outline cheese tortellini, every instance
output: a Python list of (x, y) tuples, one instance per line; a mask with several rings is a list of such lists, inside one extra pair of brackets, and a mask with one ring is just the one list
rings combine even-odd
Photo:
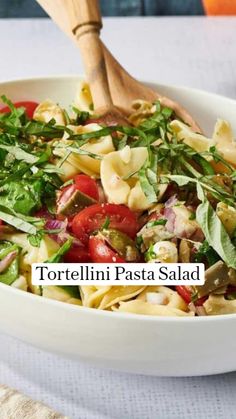
[(163, 286), (147, 286), (136, 298), (135, 300), (125, 302), (121, 301), (118, 306), (114, 306), (113, 309), (115, 311), (128, 312), (132, 313), (141, 314), (163, 316), (193, 316), (193, 313), (187, 311), (187, 305), (177, 292), (167, 287)]
[(46, 100), (46, 101), (40, 103), (36, 109), (35, 109), (33, 117), (35, 120), (43, 122), (48, 123), (50, 120), (55, 119), (57, 125), (65, 125), (66, 121), (64, 113), (60, 106), (56, 104), (50, 100)]
[[(61, 168), (65, 174), (63, 177), (63, 181), (69, 179), (76, 174), (81, 172), (86, 174), (90, 176), (100, 177), (100, 172), (101, 160), (85, 155), (77, 154), (73, 152), (68, 155), (68, 156), (65, 162), (61, 166)], [(109, 135), (96, 139), (91, 139), (79, 148), (80, 149), (96, 155), (102, 157), (111, 152), (114, 151), (114, 148), (111, 136)], [(81, 134), (100, 130), (102, 127), (96, 123), (91, 123), (84, 126), (73, 126), (69, 125), (68, 128), (72, 130), (76, 134)], [(54, 150), (56, 154), (62, 157), (67, 153), (66, 146), (73, 145), (67, 141), (68, 135), (67, 133), (66, 135), (59, 144), (59, 147)], [(63, 143), (65, 147), (60, 147)]]
[[(212, 139), (205, 137), (204, 135), (193, 132), (189, 126), (182, 122), (178, 120), (173, 120), (170, 124), (173, 131), (176, 135), (178, 139), (182, 141), (197, 151), (200, 152), (208, 151), (210, 147), (215, 146), (222, 155), (224, 159), (236, 167), (236, 142), (234, 139), (232, 130), (231, 126), (229, 122), (221, 119), (218, 119), (214, 128)], [(213, 159), (207, 156), (206, 155), (206, 159), (211, 160)]]
[(182, 122), (178, 120), (173, 120), (170, 124), (171, 127), (173, 131), (176, 135), (179, 140), (181, 140), (195, 150), (199, 152), (201, 152), (208, 151), (210, 147), (214, 146), (215, 145), (215, 141), (204, 136), (204, 135), (194, 132), (189, 126)]
[(228, 121), (222, 120), (223, 119), (218, 119), (215, 126), (213, 134), (213, 139), (215, 142), (217, 148), (221, 153), (225, 160), (229, 162), (233, 165), (236, 166), (236, 142), (234, 139), (232, 130), (231, 126)]
[(3, 238), (12, 242), (18, 245), (23, 249), (20, 261), (20, 270), (24, 275), (17, 280), (13, 284), (13, 286), (22, 289), (29, 287), (33, 293), (37, 294), (41, 293), (38, 286), (33, 286), (31, 280), (31, 265), (34, 263), (42, 263), (46, 261), (57, 252), (59, 248), (59, 244), (55, 240), (51, 239), (48, 235), (44, 235), (40, 243), (39, 247), (32, 246), (29, 241), (26, 234), (22, 233), (16, 234), (4, 234)]
[(82, 299), (83, 305), (87, 307), (91, 307), (101, 309), (111, 309), (111, 307), (121, 301), (125, 301), (137, 296), (139, 294), (145, 289), (145, 286), (102, 286), (98, 287), (92, 286), (81, 286)]
[(76, 98), (75, 96), (74, 104), (78, 109), (82, 109), (84, 111), (91, 112), (93, 108), (93, 103), (89, 85), (85, 80), (80, 80), (77, 87)]
[(124, 204), (134, 211), (139, 210), (145, 210), (151, 207), (152, 205), (145, 196), (140, 184), (137, 172), (139, 171), (144, 164), (148, 156), (147, 148), (143, 147), (131, 148), (127, 146), (121, 150), (110, 153), (104, 157), (101, 166), (101, 179), (104, 190), (109, 202), (117, 204)]

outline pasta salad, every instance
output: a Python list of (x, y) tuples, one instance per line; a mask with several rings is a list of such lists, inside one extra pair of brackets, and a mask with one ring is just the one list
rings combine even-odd
[[(13, 103), (3, 95), (0, 114), (0, 282), (25, 291), (64, 302), (102, 310), (162, 316), (192, 316), (236, 313), (236, 146), (230, 124), (224, 120), (218, 119), (211, 138), (192, 131), (190, 127), (180, 120), (170, 108), (162, 107), (160, 102), (151, 103), (140, 100), (133, 102), (133, 111), (129, 118), (129, 124), (122, 126), (94, 113), (89, 86), (83, 81), (74, 104), (68, 112), (52, 101)], [(33, 286), (31, 280), (31, 263), (71, 262), (112, 263), (146, 262), (179, 263), (204, 262), (206, 270), (204, 286), (174, 286)]]

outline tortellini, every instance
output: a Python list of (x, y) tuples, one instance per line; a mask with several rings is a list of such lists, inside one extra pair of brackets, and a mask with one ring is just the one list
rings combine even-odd
[(22, 233), (14, 234), (8, 234), (4, 235), (4, 239), (8, 240), (22, 247), (24, 255), (23, 257), (22, 264), (25, 266), (30, 266), (34, 263), (42, 263), (44, 262), (57, 252), (59, 248), (59, 244), (55, 241), (45, 234), (40, 243), (40, 246), (38, 247), (33, 246), (30, 244), (26, 234)]
[[(208, 151), (210, 147), (215, 146), (222, 155), (225, 160), (236, 166), (236, 142), (233, 137), (232, 129), (230, 125), (226, 120), (218, 119), (215, 126), (213, 134), (212, 139), (208, 138), (201, 134), (196, 133), (188, 126), (182, 122), (178, 120), (173, 120), (170, 125), (173, 131), (177, 136), (178, 139), (183, 141), (188, 145), (197, 151), (200, 152)], [(211, 160), (208, 156), (206, 156), (206, 159)]]
[(139, 294), (145, 289), (145, 286), (102, 286), (98, 287), (92, 286), (81, 286), (82, 301), (84, 306), (89, 307), (100, 309), (110, 309), (113, 305), (118, 303), (121, 301), (125, 301), (137, 296)]
[(153, 114), (156, 110), (156, 105), (153, 105), (153, 103), (147, 101), (141, 100), (135, 100), (132, 104), (133, 112), (129, 117), (129, 121), (130, 121), (132, 125), (137, 126), (141, 123), (147, 118), (148, 118), (153, 115)]
[[(27, 234), (22, 233), (16, 234), (5, 234), (2, 239), (8, 240), (18, 245), (22, 248), (22, 255), (20, 261), (20, 271), (24, 273), (29, 287), (34, 294), (40, 294), (39, 287), (32, 285), (31, 280), (31, 265), (34, 263), (42, 263), (46, 261), (53, 255), (57, 252), (59, 248), (59, 244), (55, 241), (45, 234), (40, 243), (39, 247), (32, 246), (27, 238)], [(21, 289), (24, 285), (23, 279), (20, 281), (16, 281), (14, 286)]]
[(176, 135), (179, 140), (181, 140), (188, 145), (198, 152), (201, 152), (208, 151), (210, 147), (214, 146), (215, 145), (215, 141), (206, 137), (201, 134), (194, 132), (189, 126), (182, 122), (178, 120), (173, 120), (170, 124), (171, 127), (173, 131)]
[(26, 279), (25, 276), (21, 275), (20, 274), (19, 278), (18, 278), (11, 284), (11, 288), (12, 287), (25, 291), (27, 291), (28, 287), (28, 284)]
[(104, 190), (109, 202), (117, 204), (124, 204), (134, 211), (141, 211), (150, 208), (153, 204), (150, 203), (142, 190), (137, 173), (144, 164), (148, 156), (147, 148), (143, 147), (131, 148), (127, 145), (124, 149), (110, 153), (103, 158), (101, 165), (101, 179)]
[(209, 297), (203, 305), (208, 316), (209, 315), (216, 315), (229, 314), (236, 313), (236, 300), (226, 300), (223, 295), (210, 295)]
[(231, 236), (234, 234), (236, 227), (236, 211), (234, 207), (229, 206), (226, 204), (222, 202), (220, 202), (217, 204), (216, 211), (217, 215), (220, 219), (229, 235)]
[[(84, 173), (90, 176), (100, 177), (100, 172), (101, 160), (84, 155), (80, 155), (72, 152), (68, 157), (61, 167), (65, 175), (63, 175), (63, 180), (69, 179), (76, 174), (80, 172)], [(101, 157), (113, 151), (114, 151), (114, 147), (111, 136), (109, 135), (96, 139), (90, 139), (87, 143), (80, 147), (80, 149), (93, 153)], [(103, 127), (95, 123), (91, 123), (84, 126), (73, 126), (69, 125), (68, 128), (72, 130), (76, 134), (80, 134), (88, 132), (97, 131)], [(59, 147), (55, 149), (55, 153), (63, 157), (67, 153), (66, 146), (72, 144), (67, 141), (68, 133), (62, 140), (61, 140), (59, 144), (60, 148)], [(65, 144), (65, 148), (61, 148), (61, 144)]]
[(80, 289), (81, 296), (83, 305), (84, 306), (92, 308), (98, 308), (102, 300), (104, 295), (111, 289), (111, 286), (85, 286), (81, 286)]
[[(193, 313), (189, 311), (187, 305), (177, 292), (167, 287), (163, 286), (148, 286), (137, 296), (135, 300), (125, 302), (121, 301), (118, 306), (114, 306), (111, 308), (115, 311), (128, 312), (138, 314), (152, 315), (159, 316), (193, 316)], [(152, 294), (152, 298), (150, 298), (150, 294)], [(153, 298), (155, 294), (157, 298)]]
[(114, 311), (125, 312), (136, 314), (152, 315), (157, 316), (193, 316), (193, 312), (188, 312), (172, 307), (170, 307), (166, 305), (161, 305), (157, 304), (157, 305), (152, 304), (145, 301), (141, 301), (136, 299), (134, 300), (125, 302), (121, 302), (118, 308), (114, 307), (113, 309)]
[(151, 262), (170, 263), (177, 263), (178, 261), (178, 253), (176, 244), (172, 242), (168, 241), (158, 241), (160, 242), (156, 242), (152, 247), (151, 245), (151, 258), (147, 261)]
[(66, 121), (64, 113), (60, 106), (56, 104), (50, 100), (46, 100), (38, 105), (39, 106), (35, 109), (33, 117), (35, 120), (47, 123), (52, 119), (55, 119), (57, 125), (65, 125)]
[(215, 141), (217, 149), (220, 151), (225, 160), (226, 160), (235, 166), (236, 166), (236, 142), (234, 139), (232, 130), (231, 125), (227, 121), (220, 119), (218, 119), (215, 126), (213, 134), (213, 140)]
[(76, 95), (74, 102), (74, 106), (81, 110), (89, 112), (91, 112), (93, 108), (92, 96), (91, 95), (90, 88), (87, 82), (83, 80), (82, 80), (78, 83)]

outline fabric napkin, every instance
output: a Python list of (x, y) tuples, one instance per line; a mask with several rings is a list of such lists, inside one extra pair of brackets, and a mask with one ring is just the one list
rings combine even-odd
[(0, 385), (0, 418), (3, 419), (70, 419), (60, 414), (55, 412), (45, 405), (31, 399), (15, 390), (4, 385)]

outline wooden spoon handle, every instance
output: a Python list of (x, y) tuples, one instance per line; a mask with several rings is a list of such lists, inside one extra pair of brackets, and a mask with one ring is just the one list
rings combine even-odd
[(86, 71), (88, 81), (90, 85), (92, 95), (95, 108), (104, 108), (104, 113), (108, 109), (112, 107), (112, 100), (108, 82), (102, 44), (99, 37), (99, 33), (102, 26), (98, 0), (36, 0), (43, 8), (69, 36), (74, 39), (80, 48)]
[(99, 36), (102, 25), (99, 7), (99, 2), (96, 0), (66, 0), (65, 4), (68, 12), (71, 30), (77, 39), (85, 66), (86, 72), (92, 95), (95, 109), (99, 108), (108, 109), (112, 107), (112, 100), (108, 82), (107, 74), (102, 45)]
[(77, 29), (90, 24), (97, 27), (99, 31), (102, 27), (102, 23), (99, 5), (99, 2), (96, 0), (63, 0), (66, 5), (70, 22), (70, 28), (73, 34), (77, 33)]

